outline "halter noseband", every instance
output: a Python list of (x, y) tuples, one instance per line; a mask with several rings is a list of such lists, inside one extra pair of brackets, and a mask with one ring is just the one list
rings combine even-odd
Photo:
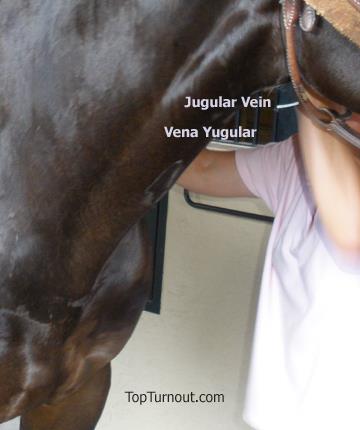
[[(298, 22), (302, 30), (307, 32), (312, 31), (315, 26), (317, 17), (314, 9), (309, 6), (305, 6), (302, 14), (301, 12), (302, 0), (280, 0), (282, 7), (288, 68), (293, 86), (299, 100), (301, 107), (311, 120), (325, 129), (336, 134), (359, 149), (360, 147), (360, 134), (346, 124), (346, 120), (353, 118), (353, 113), (344, 107), (342, 113), (328, 107), (332, 105), (331, 101), (322, 95), (305, 81), (302, 77), (299, 67), (296, 54), (296, 30)], [(312, 100), (315, 100), (317, 104), (314, 104)]]

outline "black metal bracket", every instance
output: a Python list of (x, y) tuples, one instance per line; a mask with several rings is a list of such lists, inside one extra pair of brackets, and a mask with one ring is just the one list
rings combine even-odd
[(209, 211), (222, 214), (244, 218), (260, 221), (271, 223), (274, 221), (274, 218), (269, 216), (258, 214), (250, 213), (248, 212), (225, 208), (196, 202), (192, 200), (190, 194), (188, 190), (184, 189), (184, 198), (187, 203), (192, 207), (197, 209)]

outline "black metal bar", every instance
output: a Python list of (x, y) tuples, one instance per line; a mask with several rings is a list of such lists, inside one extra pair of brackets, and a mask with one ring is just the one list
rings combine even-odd
[(153, 313), (160, 314), (161, 304), (161, 298), (163, 274), (164, 254), (165, 250), (166, 230), (167, 213), (168, 203), (168, 196), (166, 195), (157, 205), (152, 214), (153, 218), (153, 229), (155, 226), (155, 230), (153, 233), (153, 268), (152, 291), (146, 306), (145, 310)]
[(274, 116), (273, 120), (272, 133), (272, 141), (275, 142), (277, 138), (278, 134), (278, 130), (279, 114), (279, 110), (277, 107), (279, 103), (280, 99), (279, 93), (280, 94), (279, 90), (276, 91), (275, 106), (273, 110)]
[[(260, 118), (261, 112), (260, 114), (260, 109), (258, 106), (255, 111), (253, 128), (257, 131), (256, 132), (255, 136), (252, 141), (253, 145), (256, 146), (259, 144), (259, 132)], [(257, 99), (259, 100), (259, 92), (257, 95)]]
[[(235, 128), (238, 130), (241, 124), (241, 112), (240, 108), (237, 108), (236, 112), (235, 121)], [(235, 140), (237, 143), (240, 142), (240, 137), (237, 137)]]
[(209, 211), (217, 213), (229, 215), (244, 218), (271, 223), (274, 221), (274, 218), (269, 216), (241, 211), (220, 207), (196, 202), (190, 198), (190, 194), (188, 190), (184, 189), (184, 198), (187, 203), (192, 207), (197, 209)]

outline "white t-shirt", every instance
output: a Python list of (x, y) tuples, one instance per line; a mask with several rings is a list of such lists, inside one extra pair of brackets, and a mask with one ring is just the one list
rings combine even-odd
[(241, 177), (251, 192), (264, 200), (276, 216), (268, 245), (258, 307), (244, 418), (255, 430), (360, 430), (360, 262), (357, 256), (342, 256), (333, 249), (322, 228), (309, 190), (295, 138), (249, 150), (239, 150), (236, 154), (236, 164)]

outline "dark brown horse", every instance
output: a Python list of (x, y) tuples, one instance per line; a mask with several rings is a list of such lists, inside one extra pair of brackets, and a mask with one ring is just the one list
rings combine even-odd
[[(121, 351), (134, 328), (147, 298), (149, 273), (147, 248), (140, 219), (171, 186), (182, 171), (206, 143), (206, 139), (178, 139), (165, 137), (164, 127), (195, 128), (206, 125), (220, 125), (226, 118), (228, 110), (214, 109), (207, 111), (184, 108), (185, 97), (238, 97), (287, 79), (279, 16), (279, 6), (276, 0), (220, 0), (209, 2), (201, 0), (0, 0), (0, 267), (0, 422), (22, 415), (22, 430), (89, 430), (94, 428), (102, 410), (110, 384), (110, 360)], [(299, 37), (300, 55), (306, 77), (330, 98), (360, 112), (360, 83), (356, 76), (360, 67), (359, 50), (322, 20), (316, 32)]]

